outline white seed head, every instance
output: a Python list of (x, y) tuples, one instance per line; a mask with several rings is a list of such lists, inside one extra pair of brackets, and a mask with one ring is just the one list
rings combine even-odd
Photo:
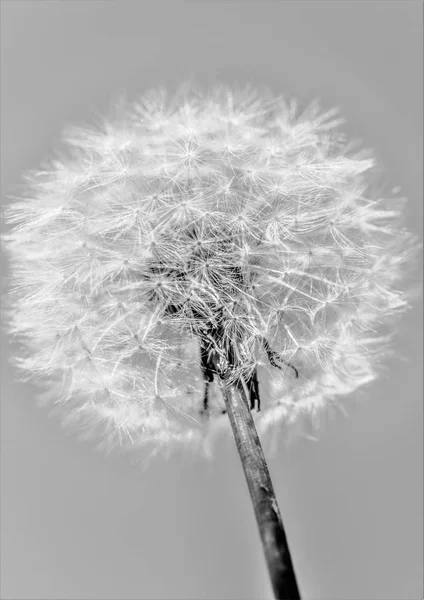
[[(404, 199), (377, 191), (374, 155), (345, 139), (336, 110), (323, 113), (316, 102), (302, 112), (295, 102), (247, 87), (236, 90), (221, 86), (206, 94), (183, 87), (171, 98), (162, 90), (154, 90), (96, 128), (70, 128), (65, 131), (66, 150), (43, 169), (27, 174), (22, 197), (15, 197), (5, 213), (12, 230), (2, 238), (11, 258), (10, 331), (23, 346), (14, 364), (43, 383), (40, 398), (60, 408), (67, 420), (90, 432), (106, 434), (107, 443), (134, 446), (151, 442), (158, 450), (180, 442), (198, 450), (227, 420), (217, 382), (211, 384), (208, 413), (201, 414), (204, 389), (199, 342), (218, 321), (219, 343), (215, 349), (231, 380), (245, 380), (257, 369), (261, 395), (261, 411), (254, 415), (259, 432), (278, 431), (285, 425), (293, 429), (309, 417), (315, 420), (326, 408), (340, 405), (342, 398), (375, 378), (388, 349), (395, 316), (407, 308), (408, 295), (397, 287), (417, 248), (416, 239), (401, 226)], [(280, 368), (272, 365), (261, 341), (265, 340), (281, 359)], [(235, 356), (229, 365), (229, 347)]]

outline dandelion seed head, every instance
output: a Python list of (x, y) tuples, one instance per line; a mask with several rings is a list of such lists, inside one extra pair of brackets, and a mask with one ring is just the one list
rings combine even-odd
[[(305, 421), (316, 422), (333, 406), (342, 406), (345, 397), (376, 378), (389, 349), (395, 318), (408, 308), (409, 292), (401, 289), (402, 280), (418, 249), (417, 240), (401, 225), (405, 198), (375, 189), (376, 165), (372, 152), (359, 148), (345, 137), (337, 111), (323, 112), (316, 101), (302, 111), (296, 102), (248, 87), (237, 89), (220, 86), (207, 93), (182, 87), (173, 97), (163, 89), (154, 90), (126, 106), (120, 117), (106, 119), (97, 128), (74, 127), (64, 130), (64, 151), (45, 166), (26, 175), (22, 197), (13, 197), (5, 215), (12, 229), (2, 237), (11, 259), (10, 332), (24, 349), (13, 363), (40, 386), (39, 398), (88, 435), (102, 436), (108, 446), (136, 447), (151, 443), (159, 450), (179, 443), (200, 451), (223, 423), (223, 402), (216, 384), (211, 386), (208, 418), (201, 414), (203, 391), (199, 339), (221, 311), (222, 347), (234, 347), (235, 357), (230, 379), (244, 378), (257, 369), (261, 394), (261, 411), (254, 416), (260, 433), (299, 429)], [(286, 364), (297, 367), (298, 379), (289, 367), (276, 368), (270, 364), (259, 341), (265, 338)]]

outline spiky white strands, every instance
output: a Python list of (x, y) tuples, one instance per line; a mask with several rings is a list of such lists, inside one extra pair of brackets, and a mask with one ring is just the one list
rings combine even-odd
[[(90, 432), (101, 428), (110, 442), (137, 444), (153, 441), (158, 448), (177, 440), (198, 447), (219, 424), (228, 422), (217, 383), (211, 385), (208, 409), (202, 413), (204, 387), (198, 342), (220, 318), (220, 339), (210, 343), (230, 378), (246, 380), (257, 368), (262, 410), (254, 415), (259, 432), (315, 416), (376, 376), (376, 367), (390, 337), (380, 326), (407, 306), (406, 295), (395, 287), (414, 249), (414, 238), (400, 226), (403, 199), (382, 197), (373, 190), (374, 159), (369, 151), (358, 150), (345, 140), (335, 111), (323, 114), (315, 103), (300, 113), (295, 103), (247, 88), (235, 91), (223, 86), (206, 95), (184, 89), (171, 98), (162, 90), (151, 92), (126, 109), (125, 115), (104, 121), (98, 129), (72, 128), (64, 132), (69, 152), (27, 177), (24, 197), (14, 199), (6, 213), (13, 230), (3, 238), (11, 254), (14, 294), (11, 306), (11, 330), (26, 351), (15, 362), (29, 374), (45, 381), (43, 398), (62, 407), (64, 414)], [(270, 363), (262, 341), (281, 357), (280, 368)], [(235, 356), (232, 365), (227, 364), (229, 347)]]

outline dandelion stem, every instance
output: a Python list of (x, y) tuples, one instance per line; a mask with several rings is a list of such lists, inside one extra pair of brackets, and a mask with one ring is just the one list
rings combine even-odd
[(279, 509), (273, 488), (269, 472), (244, 389), (227, 384), (222, 378), (220, 382), (222, 392), (251, 497), (267, 563), (275, 598), (279, 600), (300, 600), (300, 596), (288, 545)]

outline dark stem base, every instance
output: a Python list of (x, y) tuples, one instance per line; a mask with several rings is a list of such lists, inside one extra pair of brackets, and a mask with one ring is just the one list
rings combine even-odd
[(274, 593), (276, 600), (300, 600), (300, 595), (281, 517), (267, 465), (253, 419), (245, 393), (241, 386), (228, 386), (222, 378), (220, 384), (222, 392), (251, 497)]

